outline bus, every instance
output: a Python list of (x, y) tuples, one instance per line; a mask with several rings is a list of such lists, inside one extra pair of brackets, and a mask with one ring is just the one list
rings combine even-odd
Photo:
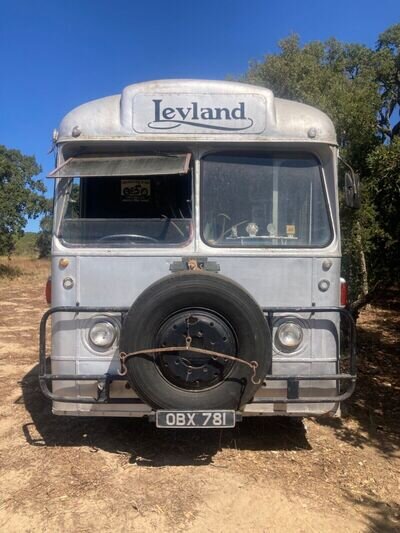
[[(51, 401), (54, 415), (146, 417), (160, 428), (232, 427), (246, 416), (315, 416), (339, 412), (341, 402), (351, 396), (356, 383), (356, 348), (354, 320), (346, 307), (346, 286), (341, 274), (338, 169), (338, 147), (334, 126), (323, 112), (302, 103), (276, 98), (270, 89), (237, 82), (186, 79), (151, 81), (130, 85), (119, 94), (84, 103), (67, 114), (53, 135), (57, 165), (48, 177), (54, 180), (54, 217), (51, 276), (47, 290), (49, 306), (40, 323), (39, 378), (41, 390)], [(346, 176), (345, 198), (349, 206), (357, 204), (357, 179), (350, 171)]]

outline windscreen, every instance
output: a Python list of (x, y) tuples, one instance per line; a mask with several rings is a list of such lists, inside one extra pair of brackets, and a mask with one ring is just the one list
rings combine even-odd
[(312, 156), (307, 154), (276, 154), (251, 154), (247, 155), (227, 154), (213, 154), (204, 158), (202, 162), (201, 202), (202, 224), (202, 238), (208, 245), (220, 247), (324, 247), (331, 241), (331, 230), (319, 162)]
[(169, 246), (183, 244), (190, 239), (192, 232), (191, 204), (192, 200), (191, 183), (191, 173), (181, 175), (171, 175), (73, 178), (67, 181), (68, 199), (60, 229), (60, 237), (66, 245), (100, 247)]

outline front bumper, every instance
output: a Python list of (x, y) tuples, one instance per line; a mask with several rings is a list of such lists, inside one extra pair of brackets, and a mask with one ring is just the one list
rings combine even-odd
[[(266, 318), (266, 324), (272, 333), (273, 317), (303, 313), (309, 313), (311, 317), (316, 313), (338, 313), (342, 324), (346, 323), (346, 343), (348, 354), (348, 368), (346, 372), (340, 371), (343, 359), (339, 358), (337, 362), (337, 373), (331, 374), (299, 376), (279, 375), (268, 375), (264, 377), (264, 382), (279, 381), (287, 383), (287, 397), (265, 396), (253, 400), (252, 405), (263, 404), (330, 404), (340, 402), (349, 398), (355, 390), (356, 376), (356, 329), (354, 320), (349, 310), (339, 307), (313, 307), (278, 307), (262, 308)], [(49, 317), (56, 313), (73, 313), (77, 315), (81, 313), (107, 313), (120, 314), (122, 324), (129, 307), (60, 306), (48, 309), (41, 318), (40, 328), (39, 359), (39, 381), (40, 387), (45, 397), (53, 401), (80, 404), (144, 404), (139, 398), (115, 398), (110, 395), (110, 384), (115, 381), (126, 381), (126, 377), (111, 373), (87, 375), (81, 374), (53, 374), (47, 372), (46, 333), (46, 328)], [(88, 381), (97, 382), (97, 397), (81, 397), (61, 396), (53, 393), (49, 388), (48, 383), (54, 381)], [(337, 394), (326, 396), (301, 396), (300, 385), (301, 381), (335, 381)], [(343, 391), (343, 383), (347, 384)]]

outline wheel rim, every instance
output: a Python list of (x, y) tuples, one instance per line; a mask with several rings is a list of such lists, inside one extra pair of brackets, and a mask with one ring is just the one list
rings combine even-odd
[[(191, 337), (191, 346), (196, 348), (215, 351), (229, 355), (237, 355), (237, 340), (232, 328), (225, 318), (208, 309), (186, 309), (174, 314), (162, 324), (156, 336), (156, 345), (161, 347), (176, 346), (185, 346), (187, 337)], [(210, 388), (225, 380), (234, 365), (234, 361), (220, 358), (215, 358), (185, 349), (164, 354), (159, 354), (156, 358), (156, 363), (162, 375), (168, 382), (181, 389), (198, 391)]]

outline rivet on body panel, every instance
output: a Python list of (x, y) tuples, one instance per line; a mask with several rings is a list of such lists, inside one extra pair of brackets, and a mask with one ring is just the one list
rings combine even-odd
[(312, 127), (310, 129), (309, 127), (308, 133), (308, 137), (311, 138), (315, 138), (317, 136), (317, 132), (316, 128)]
[(81, 128), (80, 130), (79, 126), (74, 126), (72, 130), (72, 136), (76, 138), (77, 136), (78, 138), (81, 134)]

